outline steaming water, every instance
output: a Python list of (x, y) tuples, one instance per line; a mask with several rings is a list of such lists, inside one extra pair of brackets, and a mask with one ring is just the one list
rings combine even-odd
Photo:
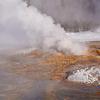
[[(83, 54), (87, 48), (84, 44), (80, 44), (79, 42), (81, 42), (78, 40), (95, 40), (97, 39), (100, 40), (100, 33), (95, 33), (95, 36), (92, 34), (88, 32), (86, 35), (86, 32), (83, 39), (83, 35), (80, 35), (85, 33), (73, 34), (74, 35), (72, 35), (64, 30), (61, 26), (60, 24), (55, 24), (55, 22), (52, 17), (46, 15), (41, 13), (42, 11), (37, 10), (34, 6), (29, 6), (28, 8), (26, 3), (21, 1), (22, 0), (5, 0), (3, 1), (4, 2), (0, 1), (0, 13), (1, 11), (0, 20), (0, 50), (3, 51), (6, 49), (15, 48), (13, 49), (20, 48), (26, 48), (40, 49), (46, 51), (62, 51), (66, 53), (70, 51), (71, 53), (78, 54)], [(98, 37), (99, 38), (95, 38), (96, 37)], [(77, 37), (77, 42), (76, 40)], [(16, 9), (13, 9), (14, 8)]]
[[(2, 50), (10, 48), (21, 48), (28, 47), (38, 49), (53, 51), (62, 51), (66, 53), (68, 51), (69, 51), (75, 54), (82, 54), (86, 49), (86, 47), (82, 44), (79, 43), (79, 40), (85, 40), (83, 41), (90, 40), (96, 40), (96, 39), (100, 40), (100, 33), (98, 33), (98, 34), (94, 32), (95, 34), (95, 38), (94, 35), (89, 32), (84, 35), (80, 35), (85, 33), (73, 34), (72, 36), (71, 34), (66, 32), (59, 24), (54, 24), (55, 22), (51, 17), (44, 14), (43, 14), (33, 6), (27, 7), (27, 5), (26, 3), (21, 1), (22, 0), (15, 1), (17, 0), (9, 0), (11, 1), (5, 0), (4, 2), (0, 1), (0, 6), (1, 4), (0, 11), (1, 9), (0, 27), (0, 49)], [(78, 41), (76, 43), (76, 37)], [(15, 9), (12, 8), (15, 7)], [(97, 37), (99, 38), (96, 38)]]
[[(97, 38), (92, 38), (90, 39), (90, 37), (86, 38), (88, 33), (91, 37), (92, 36), (90, 32), (86, 33), (85, 39), (83, 37), (83, 33), (75, 34), (76, 33), (71, 34), (67, 32), (62, 28), (60, 24), (55, 24), (55, 22), (52, 17), (49, 16), (45, 14), (42, 14), (42, 11), (40, 11), (36, 8), (33, 6), (27, 7), (26, 3), (20, 0), (1, 0), (0, 3), (0, 52), (5, 53), (6, 51), (6, 57), (9, 52), (12, 53), (11, 49), (15, 52), (18, 50), (22, 50), (23, 48), (25, 49), (25, 53), (30, 51), (34, 49), (40, 49), (46, 51), (62, 51), (66, 53), (68, 51), (75, 54), (83, 54), (87, 48), (82, 44), (79, 43), (79, 39), (84, 40), (97, 40)], [(11, 74), (11, 72), (9, 72), (9, 68), (14, 67), (12, 63), (15, 63), (12, 61), (13, 62), (8, 62), (8, 60), (3, 59), (1, 55), (0, 58), (0, 81), (0, 99), (2, 100), (6, 100), (10, 98), (11, 96), (12, 100), (17, 97), (15, 100), (19, 100), (19, 98), (22, 98), (21, 100), (34, 100), (34, 98), (37, 100), (44, 100), (44, 96), (46, 96), (46, 87), (48, 84), (48, 87), (54, 84), (53, 88), (55, 86), (55, 82), (45, 81), (47, 82), (41, 81), (35, 81), (35, 82), (25, 77), (21, 77), (14, 74)], [(57, 94), (58, 100), (60, 100), (64, 97), (65, 93), (69, 98), (69, 100), (75, 100), (77, 99), (72, 98), (78, 95), (78, 96), (77, 100), (79, 100), (85, 97), (82, 97), (78, 94), (84, 94), (81, 96), (85, 96), (84, 93), (80, 87), (76, 87), (74, 90), (78, 91), (78, 93), (72, 91), (73, 89), (72, 90), (73, 83), (70, 89), (69, 86), (63, 87), (63, 83), (60, 87), (55, 89), (55, 94)], [(76, 77), (73, 79), (77, 79), (77, 74), (81, 74), (82, 76), (85, 72), (87, 74), (84, 77), (85, 80), (88, 74), (89, 76), (92, 70), (93, 72), (92, 68), (89, 72), (83, 70), (78, 73), (74, 73), (71, 77), (72, 79), (74, 74)], [(97, 80), (96, 77), (91, 77), (94, 79), (92, 80), (88, 78), (83, 82), (88, 82), (88, 80), (91, 80), (91, 84), (95, 80)], [(95, 97), (88, 97), (92, 100), (99, 100), (99, 97), (93, 96)], [(96, 37), (98, 37), (98, 40), (100, 40), (100, 35), (95, 34)], [(23, 63), (27, 63), (31, 62), (26, 59)], [(91, 93), (88, 95), (94, 94), (96, 94), (88, 91), (87, 89), (87, 93)], [(21, 60), (22, 62), (22, 58), (18, 58), (20, 62)], [(95, 88), (97, 89), (92, 89), (96, 91), (95, 92), (99, 89)], [(79, 81), (81, 81), (81, 77), (79, 77)], [(33, 90), (29, 87), (32, 86)], [(86, 100), (90, 100), (86, 98), (84, 99)], [(81, 38), (77, 37), (80, 35)], [(27, 50), (24, 48), (28, 48)], [(98, 34), (100, 34), (99, 31)], [(32, 60), (34, 63), (33, 59)]]
[[(11, 1), (6, 0), (4, 2), (0, 1), (1, 9), (0, 28), (1, 39), (0, 42), (1, 49), (3, 49), (8, 48), (6, 49), (13, 47), (11, 48), (23, 47), (27, 47), (27, 46), (32, 48), (45, 50), (48, 51), (56, 51), (56, 50), (65, 52), (70, 51), (71, 53), (78, 54), (82, 54), (85, 52), (86, 48), (86, 47), (81, 44), (77, 42), (73, 39), (71, 39), (71, 37), (67, 35), (65, 30), (58, 24), (53, 24), (55, 23), (53, 19), (50, 17), (44, 14), (43, 14), (37, 10), (34, 6), (27, 7), (27, 5), (26, 3), (21, 1), (22, 0), (9, 0)], [(15, 9), (12, 8), (14, 7)], [(5, 40), (6, 38), (6, 42)]]

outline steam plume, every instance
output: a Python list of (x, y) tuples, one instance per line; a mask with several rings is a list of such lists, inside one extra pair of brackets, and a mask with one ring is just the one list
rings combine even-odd
[(66, 31), (59, 25), (61, 24), (53, 24), (55, 23), (53, 19), (51, 17), (44, 14), (43, 14), (33, 6), (31, 6), (27, 7), (27, 4), (24, 2), (20, 0), (2, 0), (4, 1), (0, 1), (0, 38), (0, 48), (7, 48), (11, 46), (12, 47), (23, 47), (28, 46), (33, 48), (38, 49), (49, 51), (62, 51), (66, 53), (69, 51), (72, 53), (77, 54), (82, 54), (85, 50), (86, 48), (78, 43), (73, 39), (72, 39), (68, 36), (67, 35)]

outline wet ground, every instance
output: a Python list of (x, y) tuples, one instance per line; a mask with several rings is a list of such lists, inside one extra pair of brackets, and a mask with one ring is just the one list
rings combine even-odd
[[(55, 66), (48, 65), (38, 64), (39, 62), (40, 61), (48, 57), (43, 55), (41, 59), (41, 54), (37, 55), (34, 56), (36, 57), (17, 55), (11, 56), (5, 57), (7, 56), (0, 56), (0, 100), (100, 100), (100, 87), (99, 85), (95, 86), (95, 85), (92, 86), (79, 83), (75, 83), (61, 80), (57, 81), (53, 80), (52, 81), (50, 76), (54, 67)], [(31, 70), (30, 68), (31, 65)]]

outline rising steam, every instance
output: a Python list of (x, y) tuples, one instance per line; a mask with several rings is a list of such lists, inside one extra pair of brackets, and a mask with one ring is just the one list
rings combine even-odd
[(59, 25), (61, 24), (55, 24), (55, 22), (51, 17), (46, 15), (47, 14), (43, 14), (33, 6), (31, 6), (27, 7), (27, 4), (24, 2), (20, 0), (1, 0), (0, 3), (0, 49), (10, 48), (23, 47), (27, 46), (31, 48), (44, 50), (49, 51), (62, 51), (66, 53), (69, 51), (72, 53), (77, 54), (82, 54), (86, 49), (83, 45), (78, 43), (73, 39), (71, 39), (69, 35), (67, 35), (66, 31)]

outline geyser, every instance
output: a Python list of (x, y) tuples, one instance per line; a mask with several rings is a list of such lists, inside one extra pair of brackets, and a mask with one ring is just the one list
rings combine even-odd
[(55, 22), (51, 17), (46, 15), (47, 14), (43, 14), (33, 6), (31, 6), (27, 7), (27, 4), (21, 0), (3, 0), (5, 1), (0, 1), (0, 13), (1, 11), (0, 18), (0, 37), (2, 38), (0, 41), (0, 49), (4, 49), (6, 46), (6, 48), (11, 47), (15, 47), (13, 48), (19, 47), (23, 47), (27, 46), (31, 48), (44, 50), (45, 51), (61, 51), (67, 53), (69, 50), (71, 53), (78, 54), (83, 54), (83, 53), (86, 49), (86, 47), (81, 44), (80, 44), (73, 39), (71, 39), (71, 37), (67, 35), (66, 31), (59, 25), (61, 24), (54, 24)]

